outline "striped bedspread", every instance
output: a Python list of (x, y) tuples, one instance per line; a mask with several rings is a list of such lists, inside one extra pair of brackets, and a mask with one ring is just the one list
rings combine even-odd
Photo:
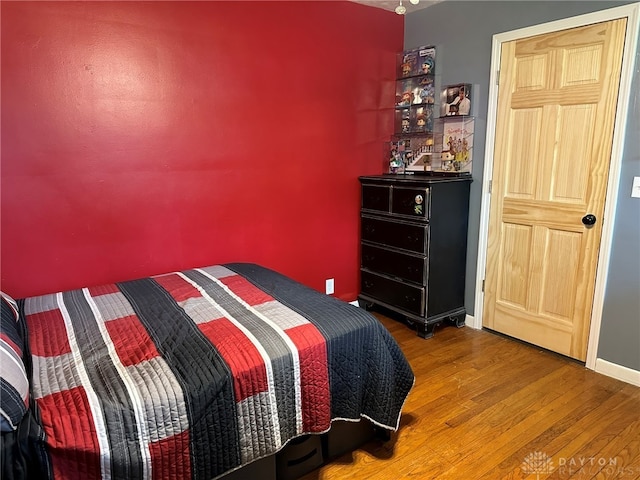
[(32, 392), (45, 435), (48, 472), (53, 478), (98, 478), (211, 479), (277, 451), (296, 435), (328, 431), (332, 420), (368, 418), (383, 428), (397, 429), (401, 408), (415, 378), (398, 345), (376, 319), (361, 309), (319, 293), (273, 271), (253, 264), (226, 264), (102, 286), (24, 299), (24, 309), (33, 364)]

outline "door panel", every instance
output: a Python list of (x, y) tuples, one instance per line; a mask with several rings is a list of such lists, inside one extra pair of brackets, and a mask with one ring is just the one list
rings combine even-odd
[(507, 182), (505, 186), (509, 198), (534, 198), (536, 191), (537, 170), (538, 166), (536, 160), (539, 156), (539, 146), (540, 130), (542, 123), (542, 109), (522, 109), (513, 112), (511, 122), (514, 135), (524, 141), (510, 146), (512, 160), (508, 166)]
[(504, 227), (501, 257), (503, 258), (503, 268), (500, 283), (499, 298), (502, 303), (509, 304), (514, 307), (526, 308), (528, 295), (525, 282), (520, 279), (529, 277), (531, 273), (530, 268), (530, 262), (532, 239), (532, 228), (529, 226), (505, 223)]
[(542, 314), (560, 321), (571, 322), (573, 309), (571, 308), (574, 302), (576, 280), (580, 258), (582, 234), (563, 230), (550, 229), (539, 229), (546, 234), (546, 246), (544, 250), (545, 266), (542, 276), (541, 294), (539, 310)]
[[(484, 326), (581, 360), (585, 359), (602, 223), (626, 23), (626, 18), (509, 42), (502, 45), (492, 193), (490, 212), (485, 287)], [(581, 218), (590, 212), (599, 219), (593, 227), (587, 229)]]

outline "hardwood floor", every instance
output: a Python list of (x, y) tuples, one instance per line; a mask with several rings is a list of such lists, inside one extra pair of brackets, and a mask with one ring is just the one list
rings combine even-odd
[(303, 480), (363, 479), (453, 479), (457, 480), (490, 479), (640, 479), (640, 388), (591, 371), (573, 360), (490, 332), (450, 326), (437, 326), (434, 338), (424, 340), (399, 321), (374, 313), (398, 341), (414, 370), (416, 381), (404, 407), (399, 431), (386, 443), (374, 441), (305, 476)]

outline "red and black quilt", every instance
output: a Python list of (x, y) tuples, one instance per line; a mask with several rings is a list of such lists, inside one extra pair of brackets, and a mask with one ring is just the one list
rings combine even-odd
[(345, 302), (323, 295), (271, 270), (252, 264), (226, 264), (25, 299), (23, 305), (33, 366), (32, 391), (46, 446), (46, 469), (52, 478), (209, 479), (276, 452), (289, 440), (303, 434), (326, 432), (334, 419), (368, 419), (381, 427), (396, 430), (401, 409), (415, 378), (408, 363), (389, 332), (370, 314)]

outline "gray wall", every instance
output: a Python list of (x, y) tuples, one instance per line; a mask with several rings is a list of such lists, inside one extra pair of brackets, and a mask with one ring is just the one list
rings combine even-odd
[[(472, 113), (476, 116), (474, 137), (473, 174), (470, 208), (469, 238), (465, 303), (468, 312), (473, 315), (479, 231), (482, 180), (483, 172), (492, 39), (495, 34), (630, 3), (617, 1), (464, 1), (448, 0), (407, 15), (405, 21), (405, 49), (424, 45), (436, 45), (436, 74), (437, 86), (464, 82), (474, 84)], [(637, 55), (627, 127), (610, 265), (605, 298), (598, 357), (640, 371), (640, 199), (630, 197), (633, 176), (640, 176), (640, 101), (638, 97), (640, 62)]]

